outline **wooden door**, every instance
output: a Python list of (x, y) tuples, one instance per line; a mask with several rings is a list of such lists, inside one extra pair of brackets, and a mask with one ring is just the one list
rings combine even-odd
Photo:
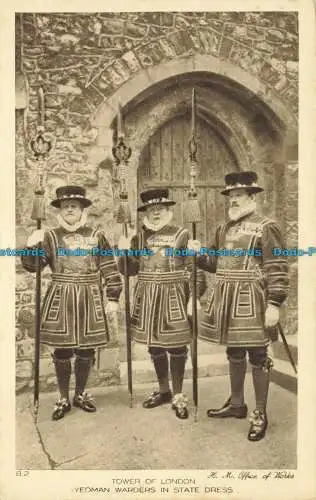
[[(191, 233), (191, 224), (183, 224), (183, 205), (187, 200), (190, 181), (190, 163), (188, 146), (191, 130), (189, 116), (178, 116), (161, 127), (151, 138), (142, 152), (137, 175), (138, 195), (138, 203), (140, 203), (139, 193), (143, 190), (155, 187), (168, 187), (170, 198), (177, 202), (173, 208), (174, 214), (173, 222), (177, 225), (185, 225)], [(207, 245), (212, 241), (217, 225), (225, 220), (225, 197), (219, 193), (224, 187), (224, 177), (227, 173), (237, 170), (237, 165), (232, 155), (224, 143), (208, 124), (198, 119), (196, 125), (196, 138), (198, 146), (198, 156), (199, 174), (196, 182), (201, 213), (201, 222), (197, 224), (197, 236), (203, 245)], [(136, 344), (133, 348), (133, 360), (148, 359), (147, 348)], [(215, 348), (202, 342), (199, 348), (199, 352), (204, 353), (211, 351)], [(212, 286), (214, 275), (206, 273), (208, 288)], [(141, 227), (143, 214), (141, 211), (138, 215), (137, 226)], [(131, 294), (135, 283), (134, 278), (131, 278)], [(201, 301), (203, 305), (207, 297), (206, 293)]]
[[(183, 223), (183, 204), (187, 199), (190, 180), (190, 165), (188, 145), (191, 131), (189, 118), (185, 116), (180, 116), (173, 119), (160, 128), (152, 137), (142, 153), (138, 173), (138, 193), (145, 189), (155, 187), (168, 187), (170, 197), (178, 203), (173, 207), (174, 213), (173, 222), (177, 225), (184, 225), (191, 231), (191, 225)], [(201, 222), (197, 224), (197, 236), (201, 241), (206, 246), (213, 238), (216, 226), (225, 220), (225, 197), (220, 192), (224, 184), (224, 177), (227, 173), (238, 169), (235, 160), (224, 143), (208, 124), (201, 120), (197, 120), (196, 133), (196, 138), (198, 146), (198, 155), (199, 174), (196, 182), (201, 213)], [(138, 222), (138, 228), (141, 224), (142, 215), (140, 212)]]

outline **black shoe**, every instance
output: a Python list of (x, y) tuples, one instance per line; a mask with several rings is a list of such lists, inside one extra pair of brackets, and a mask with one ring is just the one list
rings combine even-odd
[[(226, 408), (230, 405), (231, 401), (231, 395), (226, 401), (221, 408), (222, 409)], [(208, 410), (207, 411), (207, 415), (208, 413), (209, 412), (215, 412), (219, 410), (217, 409), (210, 409)]]
[(249, 420), (251, 424), (250, 427), (248, 434), (248, 440), (253, 441), (258, 441), (264, 438), (268, 424), (267, 416), (265, 412), (266, 411), (255, 409), (251, 415)]
[(211, 418), (230, 418), (230, 417), (242, 419), (247, 417), (247, 412), (248, 410), (247, 405), (243, 404), (243, 405), (239, 407), (231, 405), (231, 397), (228, 398), (228, 399), (220, 409), (211, 409), (207, 410), (207, 416)]
[(170, 403), (172, 399), (172, 395), (170, 391), (163, 393), (158, 392), (160, 391), (154, 391), (143, 403), (143, 407), (148, 409), (150, 408), (154, 408), (163, 404)]
[(61, 398), (60, 400), (56, 402), (53, 413), (52, 414), (52, 420), (56, 421), (59, 420), (64, 417), (65, 413), (69, 412), (71, 409), (71, 405), (69, 401), (65, 398)]
[(182, 394), (183, 393), (179, 393), (174, 396), (174, 397), (172, 401), (172, 409), (175, 410), (176, 416), (180, 419), (187, 419), (189, 415), (188, 412), (187, 405), (188, 401), (187, 397)]
[(73, 399), (73, 406), (78, 407), (82, 409), (87, 412), (96, 412), (96, 407), (94, 403), (94, 401), (92, 397), (86, 393), (81, 393), (83, 394), (75, 394), (74, 398)]

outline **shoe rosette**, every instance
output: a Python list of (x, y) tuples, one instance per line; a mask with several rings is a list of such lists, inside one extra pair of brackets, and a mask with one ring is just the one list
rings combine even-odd
[(91, 395), (86, 392), (77, 395), (76, 398), (79, 404), (84, 405), (88, 405), (92, 404), (93, 405), (95, 404), (95, 400)]
[(84, 393), (75, 395), (73, 401), (73, 405), (81, 408), (85, 411), (90, 412), (95, 412), (96, 410), (95, 401), (92, 397), (92, 396), (85, 392)]
[(182, 410), (186, 408), (188, 403), (188, 398), (183, 393), (179, 393), (174, 395), (172, 402), (173, 405), (180, 410)]
[(266, 414), (264, 410), (256, 409), (255, 409), (250, 416), (249, 420), (251, 424), (248, 435), (248, 440), (253, 441), (258, 441), (264, 438), (268, 423)]
[(249, 423), (256, 427), (262, 428), (261, 427), (264, 425), (265, 421), (265, 417), (264, 412), (257, 409), (255, 409), (251, 414), (249, 418)]
[(71, 408), (70, 401), (65, 398), (60, 398), (55, 404), (54, 409), (53, 407), (52, 419), (55, 420), (59, 420), (64, 417), (65, 413), (69, 412)]
[(69, 406), (69, 401), (65, 398), (61, 398), (56, 402), (54, 406), (53, 411), (63, 410)]

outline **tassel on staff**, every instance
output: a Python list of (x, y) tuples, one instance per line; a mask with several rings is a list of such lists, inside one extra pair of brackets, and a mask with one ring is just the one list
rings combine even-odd
[[(131, 222), (131, 215), (128, 200), (128, 162), (132, 152), (130, 147), (127, 147), (124, 141), (124, 134), (122, 126), (122, 116), (120, 102), (118, 106), (117, 125), (117, 144), (112, 149), (112, 153), (116, 163), (119, 168), (120, 193), (119, 196), (120, 202), (117, 214), (117, 222), (123, 224), (123, 235), (128, 238), (128, 226)], [(130, 296), (129, 287), (128, 264), (128, 255), (123, 256), (124, 262), (124, 281), (125, 303), (125, 323), (126, 329), (127, 351), (128, 382), (129, 402), (131, 408), (133, 405), (132, 372), (132, 344), (130, 322)]]
[[(189, 222), (195, 224), (200, 221), (201, 217), (200, 213), (200, 209), (195, 184), (195, 180), (197, 176), (198, 172), (197, 163), (197, 153), (196, 130), (196, 105), (195, 88), (192, 91), (192, 107), (191, 130), (191, 138), (189, 142), (190, 170), (190, 188), (188, 194), (188, 200), (184, 203), (183, 212), (183, 217), (185, 222)], [(195, 238), (194, 234), (193, 236), (194, 240)]]
[[(197, 163), (197, 145), (195, 137), (196, 131), (196, 103), (195, 88), (192, 91), (192, 107), (191, 130), (191, 138), (189, 142), (190, 165), (190, 187), (188, 195), (188, 199), (184, 204), (183, 217), (185, 222), (188, 222), (192, 224), (192, 238), (196, 240), (196, 224), (201, 220), (200, 210), (197, 193), (195, 185), (195, 180), (198, 172)], [(197, 289), (196, 266), (196, 256), (192, 256), (192, 276), (191, 283), (192, 305), (192, 326), (193, 338), (191, 346), (191, 350), (193, 374), (193, 390), (194, 412), (194, 420), (197, 421), (198, 399), (198, 374), (197, 351), (198, 326), (197, 315)]]

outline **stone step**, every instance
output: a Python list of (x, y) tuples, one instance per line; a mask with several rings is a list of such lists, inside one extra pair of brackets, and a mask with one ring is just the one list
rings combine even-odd
[[(225, 352), (222, 346), (222, 352), (217, 352), (213, 354), (207, 354), (199, 355), (198, 362), (198, 377), (203, 378), (224, 375), (229, 375), (229, 367)], [(297, 378), (290, 363), (281, 359), (274, 357), (274, 367), (271, 373), (271, 380), (280, 386), (297, 394)], [(133, 377), (133, 383), (152, 383), (156, 385), (157, 381), (153, 364), (150, 359), (145, 360), (132, 361)], [(120, 367), (120, 382), (123, 386), (127, 384), (127, 362), (121, 362)], [(185, 379), (192, 379), (192, 365), (190, 355), (186, 366)], [(246, 371), (251, 372), (251, 366), (248, 362)]]
[(289, 361), (285, 361), (281, 359), (274, 358), (274, 366), (271, 372), (271, 381), (284, 388), (296, 394), (297, 394), (297, 376), (294, 371), (292, 366)]
[[(229, 374), (228, 365), (226, 355), (223, 351), (222, 353), (200, 355), (198, 359), (198, 374), (199, 378), (211, 377)], [(133, 371), (133, 382), (138, 383), (146, 383), (151, 382), (156, 383), (156, 377), (153, 364), (149, 358), (148, 360), (133, 361), (132, 365)], [(120, 376), (121, 384), (127, 384), (127, 363), (123, 362), (120, 366)], [(189, 355), (186, 367), (185, 374), (185, 379), (192, 379), (192, 363)]]
[[(280, 386), (296, 394), (297, 394), (297, 377), (291, 364), (281, 338), (277, 342), (273, 343), (273, 348), (274, 367), (271, 373), (271, 380)], [(285, 336), (296, 367), (298, 363), (298, 334)]]
[[(286, 338), (290, 351), (294, 360), (295, 364), (297, 364), (298, 360), (298, 335), (287, 335)], [(281, 337), (278, 341), (273, 343), (273, 347), (274, 357), (280, 359), (284, 361), (288, 361), (288, 356), (282, 341)]]
[[(97, 352), (97, 362), (91, 373), (89, 383), (91, 387), (95, 387), (119, 383), (127, 384), (127, 370), (126, 355), (122, 357), (121, 346), (113, 345)], [(203, 378), (229, 374), (226, 352), (226, 347), (199, 341), (198, 346), (198, 377)], [(274, 369), (271, 376), (273, 380), (282, 387), (296, 393), (297, 389), (297, 380), (281, 340), (273, 344)], [(149, 356), (146, 345), (133, 344), (133, 383), (157, 383), (153, 364)], [(40, 391), (56, 391), (56, 378), (55, 371), (51, 356), (41, 357), (40, 368)], [(17, 362), (17, 372), (16, 389), (18, 393), (33, 388), (33, 380), (30, 373), (25, 371), (24, 367), (25, 361)], [(297, 336), (287, 336), (288, 343), (295, 361), (297, 364)], [(191, 357), (189, 353), (185, 374), (185, 379), (192, 379), (192, 368)], [(74, 383), (74, 376), (71, 380), (71, 388)], [(252, 369), (249, 362), (248, 370)]]
[[(199, 356), (210, 354), (217, 354), (224, 352), (225, 348), (226, 347), (199, 340), (198, 343), (198, 350)], [(148, 349), (146, 345), (137, 343), (132, 343), (132, 357), (133, 361), (146, 361), (148, 358)], [(288, 357), (283, 344), (282, 339), (277, 340), (279, 341), (273, 343), (273, 349), (274, 357), (287, 361)], [(295, 362), (297, 365), (298, 354), (297, 341), (297, 335), (288, 335), (286, 338), (292, 355)], [(121, 344), (119, 347), (119, 357), (121, 362), (126, 361), (126, 344)]]
[[(199, 340), (198, 343), (198, 351), (199, 355), (212, 354), (220, 353), (224, 351), (226, 347)], [(133, 362), (140, 361), (144, 361), (148, 360), (148, 349), (147, 345), (138, 343), (132, 343), (132, 358)], [(120, 348), (120, 353), (119, 357), (121, 362), (126, 361), (126, 357), (127, 353), (126, 344), (122, 344), (118, 347)]]

